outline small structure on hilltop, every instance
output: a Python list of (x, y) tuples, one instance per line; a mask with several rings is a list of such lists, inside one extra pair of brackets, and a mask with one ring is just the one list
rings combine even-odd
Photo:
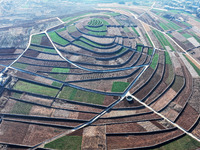
[(132, 102), (133, 101), (133, 97), (131, 96), (126, 96), (126, 100), (129, 102)]

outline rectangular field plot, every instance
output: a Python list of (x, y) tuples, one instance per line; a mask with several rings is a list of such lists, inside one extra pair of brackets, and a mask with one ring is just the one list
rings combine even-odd
[(44, 48), (36, 46), (31, 45), (29, 48), (30, 49), (44, 52), (51, 53), (57, 53), (55, 49), (51, 48)]
[(45, 148), (49, 148), (63, 150), (71, 149), (72, 150), (77, 150), (81, 149), (82, 137), (83, 136), (65, 136), (63, 137), (58, 139), (45, 145)]
[(64, 46), (65, 45), (69, 44), (70, 43), (66, 40), (62, 38), (55, 32), (50, 32), (49, 35), (51, 37), (52, 41), (53, 41)]
[(11, 66), (13, 67), (22, 69), (26, 69), (28, 65), (27, 64), (17, 63), (13, 63), (15, 64)]
[(16, 102), (11, 111), (11, 113), (17, 114), (21, 114), (28, 115), (29, 114), (32, 107), (32, 105), (30, 104), (25, 103), (21, 102)]
[(124, 92), (124, 90), (128, 87), (130, 83), (126, 82), (113, 82), (112, 89), (111, 91), (114, 92)]
[(32, 93), (44, 95), (50, 96), (54, 96), (53, 97), (57, 95), (55, 94), (57, 94), (59, 90), (57, 89), (52, 88), (39, 85), (36, 84), (23, 81), (19, 81), (15, 84), (14, 89), (17, 90), (18, 90)]
[(150, 67), (155, 70), (156, 67), (158, 62), (159, 56), (156, 52), (156, 54), (154, 56), (151, 64)]
[(38, 44), (39, 45), (41, 43), (42, 39), (43, 36), (44, 38), (45, 34), (39, 34), (37, 35), (33, 35), (31, 41), (32, 44)]
[(99, 105), (103, 104), (105, 96), (100, 94), (89, 92), (84, 91), (69, 87), (64, 87), (59, 95), (59, 98), (63, 99), (67, 99), (72, 100), (83, 102), (95, 104), (101, 104)]

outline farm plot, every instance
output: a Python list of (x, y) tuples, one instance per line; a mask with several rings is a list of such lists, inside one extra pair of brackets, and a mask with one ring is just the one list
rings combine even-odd
[(49, 33), (48, 33), (52, 41), (55, 42), (55, 43), (60, 45), (65, 46), (70, 43), (68, 42), (70, 41), (68, 41), (61, 37), (55, 32), (51, 32)]
[(46, 35), (44, 34), (38, 34), (33, 36), (32, 37), (31, 42), (32, 44), (36, 44), (40, 45), (43, 37)]
[(152, 30), (156, 37), (160, 42), (163, 48), (166, 49), (165, 46), (169, 46), (171, 49), (172, 50), (174, 51), (175, 50), (167, 39), (163, 34), (156, 30), (152, 29)]
[(166, 141), (172, 139), (177, 136), (179, 136), (183, 134), (180, 130), (177, 129), (177, 130), (166, 132), (168, 133), (160, 132), (162, 133), (153, 134), (155, 133), (143, 135), (132, 135), (114, 136), (110, 136), (108, 135), (106, 136), (107, 140), (107, 145), (108, 149), (114, 149), (135, 148), (150, 146), (156, 145)]
[(59, 90), (57, 89), (52, 88), (43, 86), (41, 85), (36, 84), (23, 81), (18, 81), (13, 88), (14, 90), (18, 90), (22, 91), (27, 92), (38, 94), (50, 96), (54, 96), (53, 97), (57, 95), (55, 94), (57, 94)]
[(67, 87), (64, 87), (58, 97), (62, 99), (67, 99), (77, 101), (89, 103), (95, 104), (99, 104), (102, 105), (104, 100), (104, 97), (106, 96), (90, 92), (83, 91), (73, 88), (69, 87), (65, 86)]

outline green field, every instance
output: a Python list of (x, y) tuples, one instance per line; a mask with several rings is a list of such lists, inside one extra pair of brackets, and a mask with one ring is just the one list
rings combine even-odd
[(56, 32), (59, 32), (57, 33), (64, 31), (66, 31), (66, 28), (64, 26), (63, 28), (57, 29)]
[(68, 76), (67, 74), (54, 74), (48, 73), (48, 75), (55, 79), (59, 80), (60, 81), (65, 81)]
[(147, 38), (151, 46), (153, 47), (153, 43), (152, 42), (146, 32), (145, 35)]
[(81, 37), (80, 40), (85, 42), (93, 46), (100, 47), (101, 48), (106, 47), (99, 44), (93, 42), (83, 37)]
[(185, 34), (181, 34), (186, 38), (188, 38), (193, 37), (189, 34), (187, 33), (183, 33)]
[(13, 67), (23, 69), (27, 69), (25, 68), (29, 65), (25, 64), (19, 63), (15, 63), (11, 66)]
[(166, 49), (165, 46), (169, 46), (171, 49), (171, 50), (175, 51), (175, 50), (166, 38), (162, 33), (156, 30), (152, 29), (152, 30), (156, 37), (160, 42), (163, 48)]
[(106, 32), (97, 32), (89, 31), (88, 34), (98, 36), (104, 36), (108, 33)]
[(154, 49), (150, 48), (148, 50), (148, 55), (152, 55), (153, 54), (153, 50)]
[(77, 31), (76, 27), (73, 25), (74, 26), (69, 26), (67, 29), (69, 33), (71, 33)]
[(63, 86), (61, 85), (63, 84), (55, 81), (52, 83), (52, 86), (59, 87)]
[(65, 73), (67, 73), (71, 70), (68, 68), (53, 68), (51, 72)]
[(14, 105), (10, 113), (18, 114), (22, 114), (27, 115), (29, 114), (32, 107), (32, 105), (30, 104), (25, 103), (21, 102), (19, 102), (17, 101)]
[(42, 38), (43, 36), (44, 38), (45, 34), (36, 34), (38, 35), (33, 35), (31, 39), (31, 43), (33, 44), (37, 44), (40, 45)]
[(64, 87), (59, 95), (59, 98), (63, 99), (67, 99), (77, 101), (89, 103), (95, 104), (99, 104), (102, 105), (104, 101), (105, 96), (103, 95), (90, 92), (84, 91), (69, 87), (65, 86), (67, 87)]
[(14, 89), (17, 90), (28, 92), (38, 94), (50, 96), (56, 96), (56, 94), (57, 94), (59, 90), (57, 89), (47, 87), (31, 83), (19, 80), (16, 84), (15, 83)]
[(143, 48), (143, 46), (138, 45), (137, 47), (137, 51), (142, 52)]
[(63, 137), (58, 139), (45, 145), (45, 148), (48, 148), (62, 150), (81, 150), (82, 138), (81, 136), (65, 136)]
[(187, 135), (185, 135), (185, 136), (172, 142), (169, 142), (171, 143), (165, 145), (158, 148), (152, 149), (150, 150), (194, 150), (200, 147), (200, 143), (189, 136)]
[(172, 64), (172, 62), (168, 52), (166, 50), (165, 53), (165, 63), (168, 64)]
[(156, 67), (158, 62), (159, 56), (156, 52), (154, 56), (151, 64), (150, 67), (155, 70)]
[(52, 41), (62, 45), (64, 46), (70, 43), (69, 42), (69, 41), (66, 40), (62, 38), (55, 32), (50, 32), (49, 35)]
[(98, 26), (105, 25), (109, 25), (109, 23), (103, 19), (99, 18), (95, 18), (89, 21), (91, 22), (88, 22), (88, 25), (91, 26)]
[(74, 44), (82, 47), (85, 48), (92, 50), (95, 48), (79, 40), (77, 40), (73, 42)]
[(169, 74), (165, 82), (168, 86), (172, 81), (174, 76), (173, 68), (172, 64), (167, 64), (168, 68)]
[(163, 23), (159, 23), (159, 26), (164, 30), (169, 30), (170, 29), (167, 25)]
[(96, 32), (94, 31), (106, 31), (107, 29), (107, 27), (103, 25), (104, 26), (98, 27), (93, 27), (85, 26), (86, 29)]
[(198, 74), (200, 77), (200, 70), (189, 58), (184, 55), (183, 55), (192, 66)]
[(127, 87), (128, 87), (130, 83), (126, 82), (113, 82), (112, 88), (111, 91), (114, 92), (124, 92)]
[(140, 36), (136, 29), (133, 27), (132, 26), (132, 30), (137, 34), (135, 35)]
[(56, 54), (54, 53), (57, 53), (56, 50), (52, 49), (44, 48), (36, 46), (32, 46), (32, 45), (28, 48), (31, 49), (44, 52), (52, 53)]
[(175, 81), (172, 86), (171, 88), (175, 91), (178, 92), (181, 88), (182, 87), (184, 82), (184, 78), (180, 76), (175, 76)]
[(115, 17), (116, 16), (122, 15), (120, 13), (110, 12), (106, 12), (105, 14)]

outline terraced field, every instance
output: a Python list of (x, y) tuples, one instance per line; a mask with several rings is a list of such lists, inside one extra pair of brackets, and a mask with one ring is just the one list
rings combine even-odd
[[(64, 22), (40, 34), (31, 36), (30, 42), (26, 50), (14, 49), (0, 49), (0, 54), (4, 54), (5, 58), (0, 60), (0, 70), (3, 81), (0, 85), (0, 144), (10, 147), (25, 149), (30, 148), (38, 148), (43, 149), (47, 148), (58, 149), (152, 149), (160, 147), (173, 147), (173, 145), (164, 145), (171, 142), (183, 142), (188, 141), (189, 145), (193, 145), (187, 148), (199, 148), (199, 143), (193, 138), (198, 136), (199, 111), (190, 102), (193, 97), (193, 78), (186, 64), (176, 51), (165, 36), (158, 30), (150, 28), (153, 34), (149, 34), (141, 23), (130, 14), (126, 15), (110, 11), (106, 11), (100, 10), (103, 12), (93, 13), (87, 13), (83, 15), (75, 17), (61, 18)], [(162, 50), (154, 47), (154, 40), (161, 44)], [(165, 30), (169, 29), (163, 24), (159, 24)], [(190, 135), (183, 135), (195, 132), (194, 137)], [(174, 24), (171, 28), (178, 28)], [(151, 40), (154, 35), (155, 39)], [(195, 146), (190, 143), (195, 143)]]

